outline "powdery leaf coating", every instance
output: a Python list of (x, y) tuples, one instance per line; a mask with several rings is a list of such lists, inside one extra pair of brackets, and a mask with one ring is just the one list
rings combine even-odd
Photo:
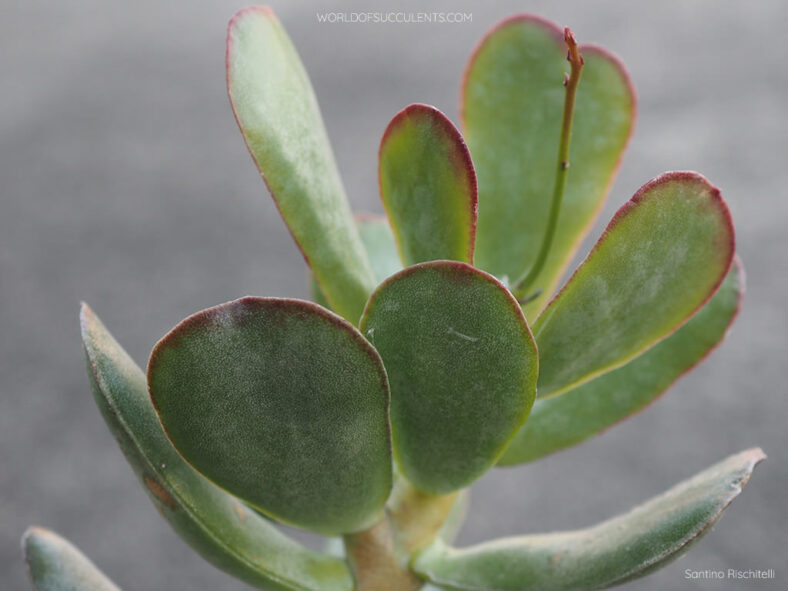
[(448, 259), (472, 263), (476, 231), (477, 201), (476, 177), (468, 150), (459, 132), (443, 113), (429, 105), (413, 104), (399, 112), (389, 124), (382, 138), (379, 153), (379, 180), (381, 197), (395, 235), (400, 255), (405, 266), (431, 260)]
[(36, 591), (121, 591), (118, 587), (110, 580), (78, 549), (68, 541), (50, 530), (38, 527), (31, 527), (24, 534), (22, 540), (22, 548), (31, 581)]
[(706, 534), (747, 482), (755, 466), (766, 457), (760, 449), (753, 449), (731, 456), (627, 513), (582, 530), (505, 538), (455, 550), (439, 539), (413, 561), (413, 570), (425, 579), (442, 587), (472, 591), (567, 591), (604, 589), (646, 575), (681, 555), (692, 544)]
[[(555, 24), (530, 15), (518, 15), (501, 21), (478, 44), (467, 65), (461, 89), (461, 128), (473, 158), (479, 182), (479, 213), (475, 264), (511, 284), (531, 267), (544, 237), (555, 177), (564, 98), (563, 76), (568, 67), (563, 31)], [(608, 51), (592, 45), (580, 45), (585, 64), (576, 99), (567, 184), (554, 240), (546, 263), (532, 285), (542, 293), (525, 307), (529, 319), (534, 318), (547, 302), (604, 202), (635, 123), (636, 97), (624, 65)]]
[(232, 107), (248, 148), (293, 236), (334, 310), (352, 322), (356, 322), (375, 283), (355, 227), (314, 93), (307, 74), (285, 30), (269, 8), (253, 6), (242, 10), (230, 21), (227, 34), (227, 85)]
[(717, 189), (698, 173), (671, 171), (645, 184), (615, 215), (592, 251), (533, 325), (540, 355), (539, 396), (544, 397), (561, 393), (625, 363), (675, 331), (708, 301), (723, 281), (732, 263), (734, 252), (734, 231), (729, 212)]
[(145, 375), (112, 336), (89, 307), (83, 305), (80, 316), (83, 341), (94, 398), (107, 424), (118, 442), (123, 453), (160, 513), (183, 539), (210, 563), (253, 586), (268, 589), (320, 591), (352, 591), (354, 581), (345, 562), (312, 551), (279, 532), (274, 525), (199, 474), (178, 453), (167, 438), (150, 399)]
[(560, 395), (536, 401), (526, 422), (497, 464), (505, 466), (532, 461), (554, 452), (579, 444), (645, 408), (669, 388), (673, 383), (703, 360), (723, 341), (738, 312), (744, 289), (744, 273), (739, 260), (735, 262), (722, 286), (706, 305), (684, 325), (671, 335), (628, 363)]
[(353, 532), (368, 527), (377, 519), (390, 491), (392, 479), (391, 452), (388, 419), (388, 382), (379, 355), (353, 326), (314, 303), (298, 300), (247, 297), (202, 311), (184, 320), (155, 346), (148, 367), (148, 385), (159, 417), (173, 445), (195, 469), (232, 494), (280, 521), (328, 534)]
[(526, 418), (534, 399), (538, 361), (534, 341), (521, 310), (515, 299), (495, 278), (466, 264), (452, 261), (434, 261), (409, 267), (385, 281), (371, 297), (361, 321), (361, 329), (383, 358), (391, 385), (391, 419), (395, 457), (398, 467), (417, 489), (425, 492), (444, 494), (465, 487), (482, 475), (493, 465)]

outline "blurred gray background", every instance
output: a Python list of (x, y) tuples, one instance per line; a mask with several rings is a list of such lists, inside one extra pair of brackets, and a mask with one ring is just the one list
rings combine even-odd
[[(226, 20), (242, 5), (226, 1), (185, 2), (69, 0), (55, 2), (3, 0), (0, 23), (0, 579), (2, 591), (28, 588), (17, 540), (29, 523), (50, 527), (74, 541), (125, 590), (242, 590), (247, 587), (214, 569), (184, 545), (154, 511), (102, 421), (90, 395), (80, 345), (77, 317), (79, 300), (85, 299), (141, 365), (154, 342), (179, 320), (199, 309), (247, 294), (307, 297), (305, 268), (242, 143), (224, 92), (224, 40)], [(605, 209), (584, 251), (610, 216), (643, 182), (668, 169), (696, 169), (720, 186), (737, 222), (739, 252), (747, 267), (748, 291), (740, 317), (725, 345), (649, 410), (582, 446), (530, 466), (494, 471), (473, 489), (472, 513), (460, 541), (470, 543), (506, 534), (585, 526), (620, 512), (736, 451), (759, 444), (771, 455), (713, 533), (678, 562), (627, 589), (788, 589), (786, 400), (788, 212), (787, 119), (788, 71), (783, 33), (788, 21), (788, 3), (777, 1), (598, 1), (298, 3), (273, 0), (272, 4), (294, 40), (311, 75), (354, 209), (381, 211), (375, 182), (378, 140), (391, 115), (410, 102), (431, 102), (457, 121), (458, 81), (472, 46), (495, 21), (514, 12), (531, 11), (572, 27), (580, 40), (600, 43), (622, 56), (641, 97), (636, 132)], [(318, 24), (316, 12), (366, 10), (461, 11), (473, 13), (470, 24)], [(776, 568), (776, 581), (688, 581), (683, 570)]]

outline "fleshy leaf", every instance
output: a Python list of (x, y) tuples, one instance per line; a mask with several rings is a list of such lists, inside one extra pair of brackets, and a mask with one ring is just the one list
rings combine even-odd
[(194, 468), (221, 487), (270, 516), (284, 522), (329, 534), (351, 532), (369, 527), (378, 517), (391, 489), (392, 469), (387, 411), (389, 394), (386, 374), (378, 354), (353, 326), (314, 303), (297, 300), (247, 297), (202, 311), (184, 320), (155, 346), (148, 367), (148, 384), (158, 415), (173, 445)]
[(38, 527), (30, 527), (22, 537), (22, 548), (28, 571), (33, 587), (36, 591), (120, 591), (118, 587), (109, 579), (78, 549), (68, 541), (52, 531)]
[[(383, 216), (368, 214), (356, 215), (356, 224), (363, 244), (367, 254), (377, 283), (381, 282), (403, 268), (397, 251), (394, 236), (387, 219)], [(310, 275), (310, 287), (314, 301), (322, 306), (330, 309), (330, 306), (322, 292), (313, 275)]]
[(700, 363), (724, 338), (737, 313), (744, 288), (744, 273), (737, 257), (724, 283), (708, 303), (679, 330), (624, 366), (602, 375), (583, 385), (557, 396), (536, 400), (527, 422), (515, 437), (497, 464), (503, 466), (528, 462), (580, 443), (635, 413), (642, 410), (664, 392), (679, 378)]
[(451, 548), (439, 539), (414, 560), (414, 571), (427, 580), (446, 588), (470, 591), (566, 591), (602, 589), (646, 575), (676, 558), (708, 531), (747, 482), (754, 467), (766, 457), (760, 449), (752, 449), (730, 457), (625, 514), (583, 530), (505, 538), (462, 549)]
[(254, 6), (241, 10), (229, 23), (227, 37), (227, 86), (233, 110), (247, 145), (285, 221), (333, 308), (351, 322), (356, 322), (375, 283), (355, 227), (314, 93), (307, 74), (286, 32), (269, 8)]
[(399, 112), (389, 124), (382, 138), (379, 153), (379, 178), (381, 197), (393, 229), (402, 261), (406, 266), (431, 260), (448, 259), (472, 263), (476, 230), (477, 202), (476, 177), (468, 150), (460, 133), (443, 113), (434, 107), (422, 104), (413, 104)]
[[(461, 126), (475, 164), (479, 186), (479, 213), (475, 265), (509, 282), (517, 280), (534, 263), (546, 230), (558, 153), (564, 94), (562, 78), (567, 66), (563, 31), (551, 23), (526, 14), (501, 21), (478, 45), (467, 65), (462, 87)], [(543, 293), (525, 307), (530, 319), (544, 307), (585, 234), (589, 230), (604, 201), (633, 128), (636, 100), (627, 72), (617, 58), (597, 46), (580, 45), (585, 64), (576, 99), (568, 179), (552, 247), (546, 263), (533, 285)]]
[(397, 252), (394, 234), (386, 217), (366, 214), (356, 216), (357, 227), (363, 244), (369, 259), (375, 279), (379, 283), (402, 269), (402, 264)]
[(179, 535), (201, 555), (217, 567), (256, 587), (318, 591), (352, 591), (353, 579), (344, 561), (318, 554), (297, 543), (278, 531), (271, 523), (207, 480), (184, 461), (167, 438), (151, 402), (144, 373), (127, 354), (88, 307), (83, 305), (81, 316), (82, 335), (94, 397), (103, 416), (135, 473), (161, 514)]
[(734, 232), (729, 212), (717, 189), (698, 173), (673, 172), (666, 173), (644, 185), (616, 214), (588, 256), (534, 324), (534, 332), (539, 347), (540, 365), (538, 392), (540, 397), (558, 394), (624, 364), (676, 330), (714, 294), (728, 272), (734, 254)]
[(533, 402), (538, 362), (534, 341), (521, 310), (515, 299), (495, 278), (464, 263), (449, 261), (435, 261), (412, 266), (389, 278), (373, 293), (362, 317), (361, 329), (383, 358), (391, 385), (391, 418), (395, 457), (398, 467), (417, 489), (431, 494), (445, 494), (467, 486), (492, 466), (525, 420)]

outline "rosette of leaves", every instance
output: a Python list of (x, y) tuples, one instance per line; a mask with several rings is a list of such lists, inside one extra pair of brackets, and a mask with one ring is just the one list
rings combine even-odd
[[(270, 9), (252, 6), (230, 21), (227, 45), (227, 84), (237, 122), (255, 163), (312, 272), (316, 302), (249, 296), (205, 310), (185, 319), (155, 345), (145, 374), (128, 356), (87, 305), (81, 311), (82, 336), (94, 398), (123, 451), (160, 513), (195, 550), (216, 566), (258, 588), (315, 591), (443, 589), (544, 591), (606, 588), (648, 574), (678, 556), (710, 529), (765, 455), (757, 449), (736, 454), (627, 513), (583, 530), (511, 537), (461, 549), (451, 546), (467, 506), (466, 488), (492, 468), (530, 462), (579, 443), (645, 407), (721, 342), (737, 312), (744, 285), (729, 212), (718, 190), (697, 172), (670, 172), (647, 182), (615, 215), (594, 247), (557, 294), (558, 283), (604, 201), (632, 130), (636, 99), (623, 64), (599, 46), (578, 46), (570, 31), (530, 16), (516, 16), (497, 25), (474, 50), (462, 83), (461, 132), (438, 109), (416, 103), (396, 114), (384, 132), (379, 151), (380, 192), (387, 217), (352, 217), (308, 76), (284, 30)], [(32, 527), (22, 540), (33, 583), (39, 591), (118, 589), (71, 544), (49, 531)], [(343, 540), (340, 551), (316, 552), (277, 530), (277, 521)]]

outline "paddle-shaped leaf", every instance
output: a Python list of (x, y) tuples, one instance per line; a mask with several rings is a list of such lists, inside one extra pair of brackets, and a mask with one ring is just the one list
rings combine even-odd
[(247, 297), (202, 311), (184, 320), (155, 346), (148, 367), (148, 384), (158, 415), (173, 445), (192, 466), (215, 483), (265, 513), (284, 522), (325, 533), (344, 533), (366, 528), (378, 517), (391, 489), (392, 472), (388, 418), (388, 385), (379, 355), (353, 326), (318, 305), (298, 300)]
[(358, 236), (312, 88), (305, 70), (284, 29), (268, 7), (249, 7), (239, 12), (230, 22), (227, 35), (227, 84), (232, 107), (247, 145), (283, 217), (333, 308), (350, 321), (356, 322), (375, 283)]
[(424, 104), (413, 104), (402, 110), (392, 119), (384, 133), (379, 150), (379, 178), (381, 197), (395, 235), (400, 255), (405, 266), (430, 260), (449, 259), (472, 263), (476, 230), (477, 200), (476, 177), (468, 150), (459, 132), (444, 114), (435, 108)]
[(395, 457), (399, 468), (415, 487), (425, 492), (442, 495), (467, 486), (492, 466), (525, 420), (533, 402), (538, 361), (534, 341), (521, 310), (515, 299), (495, 278), (466, 264), (452, 261), (435, 261), (412, 266), (387, 279), (370, 298), (361, 321), (361, 330), (376, 347), (384, 361), (391, 385), (391, 418)]
[(538, 391), (540, 397), (558, 394), (625, 363), (677, 329), (713, 295), (728, 272), (734, 254), (734, 232), (729, 212), (717, 189), (698, 173), (675, 172), (664, 174), (646, 184), (616, 214), (587, 258), (536, 321), (534, 331), (539, 348), (540, 364)]
[(134, 471), (162, 515), (179, 535), (207, 560), (219, 568), (257, 587), (317, 591), (352, 591), (353, 579), (344, 561), (318, 554), (297, 543), (278, 531), (272, 524), (206, 479), (185, 462), (169, 441), (159, 421), (149, 396), (144, 372), (137, 366), (88, 307), (83, 305), (81, 313), (82, 336), (94, 396), (102, 414)]
[[(532, 16), (521, 15), (503, 21), (482, 40), (471, 57), (464, 76), (461, 100), (462, 130), (468, 144), (478, 176), (480, 202), (475, 265), (513, 283), (529, 269), (539, 251), (546, 230), (556, 166), (564, 100), (563, 75), (568, 68), (563, 32), (556, 25)], [(583, 45), (579, 48), (585, 60), (575, 106), (568, 179), (551, 251), (533, 286), (543, 293), (526, 307), (530, 319), (544, 306), (603, 203), (632, 130), (635, 112), (635, 96), (623, 64), (599, 47)]]
[(585, 384), (557, 396), (536, 400), (527, 422), (515, 437), (497, 464), (505, 466), (531, 461), (582, 442), (644, 408), (672, 385), (677, 379), (700, 363), (724, 338), (737, 313), (744, 288), (744, 277), (740, 261), (736, 259), (726, 279), (718, 291), (706, 305), (675, 333), (623, 366), (600, 376)]
[(584, 530), (506, 538), (462, 549), (453, 549), (439, 539), (414, 560), (414, 570), (425, 579), (446, 588), (473, 591), (566, 591), (603, 589), (645, 575), (675, 558), (707, 532), (747, 482), (754, 467), (766, 457), (760, 449), (753, 449), (732, 456), (629, 512)]
[(32, 584), (35, 591), (120, 591), (118, 587), (110, 580), (78, 549), (68, 541), (50, 530), (38, 527), (31, 527), (24, 534), (22, 540), (22, 548)]

